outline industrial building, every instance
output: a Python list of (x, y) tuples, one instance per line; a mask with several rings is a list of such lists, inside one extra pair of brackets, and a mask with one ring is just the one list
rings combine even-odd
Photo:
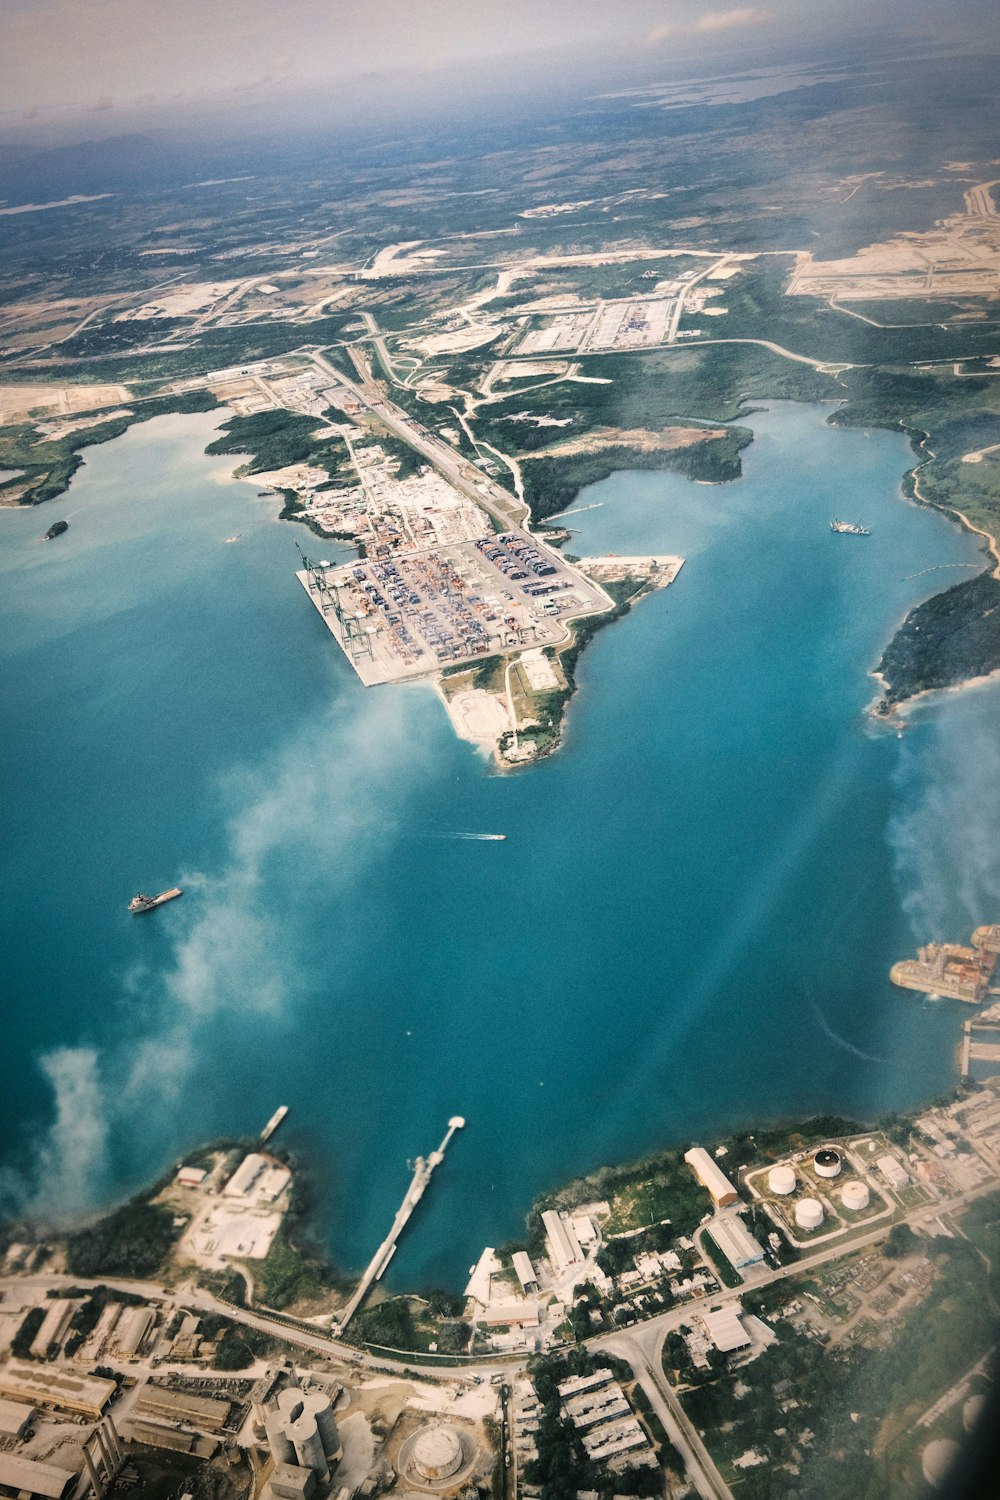
[(701, 1147), (692, 1147), (685, 1155), (684, 1160), (690, 1167), (698, 1181), (708, 1190), (717, 1209), (739, 1201), (739, 1196), (735, 1188), (705, 1149)]
[(558, 1275), (570, 1267), (583, 1261), (585, 1257), (581, 1248), (571, 1221), (565, 1216), (554, 1210), (547, 1210), (541, 1216), (553, 1268)]
[(51, 1344), (61, 1345), (68, 1333), (73, 1316), (82, 1303), (78, 1300), (54, 1299), (50, 1305), (30, 1347), (30, 1353), (37, 1358), (45, 1359)]
[(5, 1400), (0, 1400), (0, 1438), (21, 1439), (35, 1414), (33, 1407)]
[(61, 1500), (71, 1492), (77, 1480), (77, 1473), (46, 1463), (41, 1463), (13, 1453), (0, 1452), (0, 1493), (18, 1496), (43, 1497), (43, 1500)]
[(223, 1196), (229, 1198), (241, 1198), (260, 1203), (275, 1201), (290, 1181), (291, 1173), (273, 1158), (259, 1153), (250, 1153), (244, 1159), (222, 1191)]
[(753, 1340), (744, 1328), (738, 1309), (729, 1307), (721, 1310), (702, 1314), (701, 1320), (709, 1337), (717, 1349), (725, 1354), (752, 1345)]
[(35, 1406), (53, 1409), (97, 1421), (118, 1389), (114, 1380), (91, 1375), (86, 1376), (71, 1374), (63, 1368), (45, 1367), (12, 1361), (0, 1369), (0, 1396)]
[(487, 1326), (537, 1327), (541, 1320), (541, 1311), (539, 1305), (533, 1302), (517, 1302), (502, 1304), (494, 1304), (486, 1308), (477, 1320)]
[(136, 1402), (136, 1411), (143, 1415), (170, 1422), (181, 1423), (212, 1432), (219, 1432), (223, 1427), (230, 1413), (231, 1403), (223, 1398), (196, 1394), (155, 1385), (149, 1383), (142, 1391)]
[(877, 1159), (875, 1165), (892, 1187), (900, 1189), (906, 1186), (910, 1181), (910, 1175), (898, 1160), (890, 1154), (886, 1154)]
[(739, 1270), (763, 1262), (765, 1255), (764, 1249), (749, 1231), (741, 1218), (737, 1214), (725, 1219), (719, 1219), (711, 1224), (711, 1236), (734, 1269)]
[(185, 1166), (180, 1168), (176, 1175), (175, 1181), (178, 1186), (196, 1188), (201, 1186), (207, 1175), (206, 1170)]
[(512, 1254), (512, 1265), (525, 1295), (539, 1290), (538, 1278), (527, 1252), (519, 1251)]
[(119, 1354), (126, 1357), (136, 1356), (155, 1323), (155, 1315), (152, 1309), (147, 1306), (132, 1307), (122, 1314), (115, 1332), (114, 1345)]

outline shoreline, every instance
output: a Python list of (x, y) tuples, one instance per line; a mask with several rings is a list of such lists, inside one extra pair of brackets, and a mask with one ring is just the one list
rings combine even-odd
[[(957, 682), (920, 690), (883, 709), (879, 705), (882, 700), (876, 700), (865, 712), (877, 723), (902, 730), (910, 727), (907, 715), (921, 700), (944, 694), (958, 694), (970, 689), (974, 689), (1000, 682), (1000, 665), (989, 673), (977, 675)], [(881, 672), (874, 671), (869, 674), (883, 687), (888, 687)]]

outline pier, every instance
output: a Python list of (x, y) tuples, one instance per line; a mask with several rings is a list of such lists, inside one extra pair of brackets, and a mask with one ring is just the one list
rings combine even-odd
[(425, 1191), (434, 1170), (443, 1160), (446, 1149), (456, 1131), (464, 1127), (466, 1121), (460, 1116), (453, 1116), (448, 1123), (448, 1130), (439, 1147), (426, 1158), (418, 1157), (414, 1164), (412, 1180), (387, 1236), (379, 1247), (364, 1273), (354, 1293), (334, 1327), (337, 1334), (342, 1335), (374, 1283), (381, 1277), (395, 1252), (398, 1238)]

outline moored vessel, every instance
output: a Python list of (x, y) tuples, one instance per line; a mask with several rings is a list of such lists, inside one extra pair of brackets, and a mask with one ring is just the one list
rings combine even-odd
[(128, 910), (134, 914), (146, 912), (180, 896), (183, 891), (179, 888), (172, 888), (155, 896), (149, 896), (138, 892), (129, 903)]
[(850, 535), (867, 536), (871, 535), (871, 531), (859, 522), (854, 523), (833, 519), (830, 523), (830, 528), (833, 533)]

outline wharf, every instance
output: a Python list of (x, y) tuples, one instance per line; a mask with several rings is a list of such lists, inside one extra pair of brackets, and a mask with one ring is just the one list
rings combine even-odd
[(425, 1159), (419, 1156), (414, 1164), (413, 1178), (387, 1236), (379, 1247), (364, 1273), (355, 1291), (339, 1319), (333, 1327), (338, 1336), (342, 1335), (375, 1281), (381, 1277), (395, 1252), (399, 1236), (424, 1193), (434, 1170), (443, 1160), (446, 1149), (456, 1131), (464, 1127), (464, 1117), (454, 1116), (448, 1121), (448, 1130), (439, 1147)]

